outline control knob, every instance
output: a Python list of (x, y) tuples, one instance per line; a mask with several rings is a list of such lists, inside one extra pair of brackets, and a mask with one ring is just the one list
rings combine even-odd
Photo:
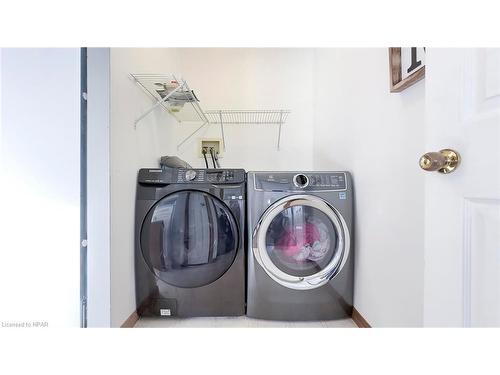
[(304, 188), (308, 186), (309, 184), (309, 179), (306, 175), (302, 174), (298, 174), (293, 177), (293, 182), (296, 187), (300, 188)]
[(186, 181), (191, 181), (195, 179), (196, 177), (196, 171), (192, 170), (187, 170), (185, 173), (185, 177)]

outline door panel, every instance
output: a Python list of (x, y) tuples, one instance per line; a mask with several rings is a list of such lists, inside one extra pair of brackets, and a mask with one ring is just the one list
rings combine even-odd
[(426, 79), (426, 122), (427, 150), (454, 149), (460, 153), (462, 160), (456, 171), (448, 175), (430, 173), (426, 175), (425, 256), (424, 321), (425, 326), (500, 326), (498, 282), (498, 271), (500, 252), (500, 239), (498, 235), (500, 228), (500, 128), (500, 49), (428, 49)]
[(480, 199), (468, 199), (465, 208), (464, 263), (464, 324), (468, 326), (481, 327), (500, 326), (500, 248), (496, 245), (500, 244), (500, 200)]

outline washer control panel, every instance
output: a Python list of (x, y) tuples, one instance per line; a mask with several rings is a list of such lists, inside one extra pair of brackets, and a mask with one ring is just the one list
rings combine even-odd
[(259, 190), (274, 191), (322, 191), (347, 190), (346, 174), (342, 172), (261, 172), (255, 174), (255, 189)]

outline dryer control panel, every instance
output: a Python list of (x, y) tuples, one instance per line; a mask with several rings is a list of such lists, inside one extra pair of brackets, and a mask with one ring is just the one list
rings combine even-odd
[(347, 180), (345, 172), (261, 172), (255, 174), (255, 190), (272, 191), (341, 191), (347, 189)]
[(162, 185), (177, 183), (188, 184), (208, 183), (215, 184), (238, 184), (246, 181), (246, 172), (242, 169), (175, 169), (142, 169), (139, 171), (138, 182), (143, 184)]

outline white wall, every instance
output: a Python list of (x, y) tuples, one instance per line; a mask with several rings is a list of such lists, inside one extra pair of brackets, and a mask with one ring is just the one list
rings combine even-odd
[(315, 112), (316, 116), (314, 138), (314, 169), (347, 170), (353, 173), (356, 202), (355, 239), (355, 306), (373, 327), (398, 326), (421, 326), (423, 317), (424, 216), (424, 177), (418, 166), (418, 158), (424, 148), (424, 115), (425, 83), (420, 82), (401, 93), (389, 93), (389, 83), (388, 52), (386, 48), (374, 49), (333, 49), (317, 51)]
[[(314, 49), (220, 49), (216, 48), (204, 49), (180, 49), (180, 62), (181, 72), (200, 100), (203, 109), (288, 109), (292, 111), (286, 123), (282, 128), (281, 147), (277, 151), (278, 125), (226, 125), (224, 129), (226, 142), (226, 150), (220, 161), (222, 167), (241, 168), (248, 170), (310, 170), (312, 166), (313, 116), (313, 85)], [(213, 124), (197, 133), (178, 150), (171, 150), (195, 167), (205, 167), (204, 161), (199, 156), (198, 147), (201, 138), (221, 138), (220, 126)], [(173, 127), (178, 144), (196, 129), (197, 125), (177, 124)]]
[(2, 299), (0, 314), (0, 322), (26, 322), (45, 321), (51, 326), (79, 326), (79, 312), (80, 236), (79, 232), (80, 174), (80, 49), (5, 49), (1, 51), (0, 73), (1, 109), (0, 124), (1, 136), (0, 227), (0, 287)]

